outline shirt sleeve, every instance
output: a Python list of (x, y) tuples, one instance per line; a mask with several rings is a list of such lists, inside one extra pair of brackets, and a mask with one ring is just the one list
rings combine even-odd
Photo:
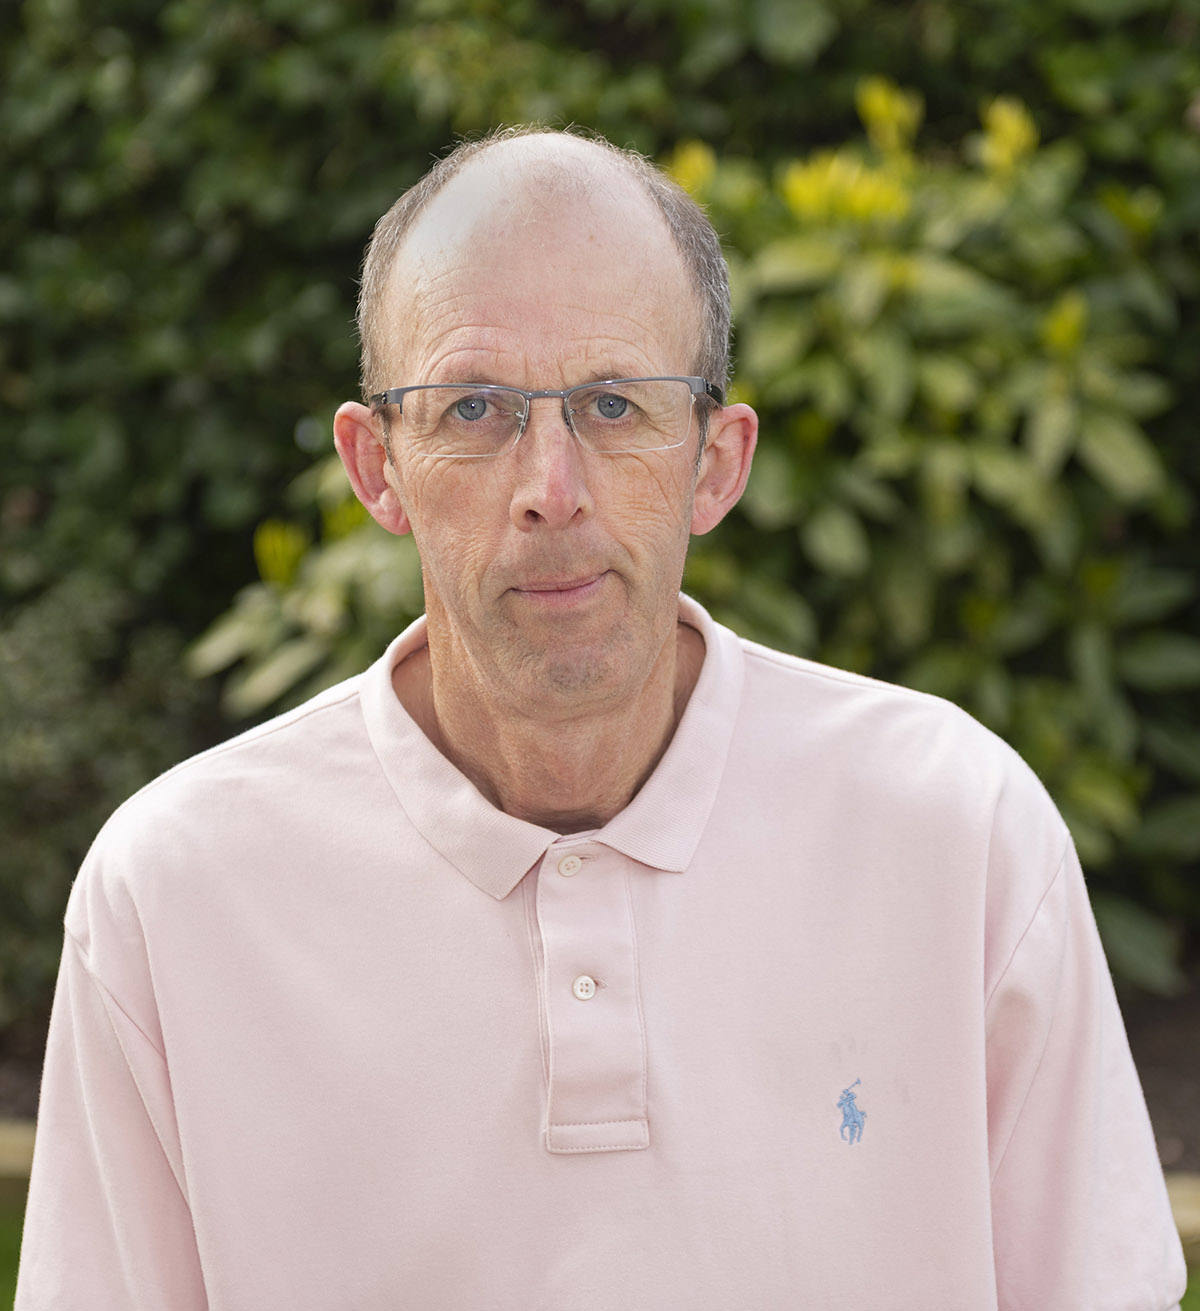
[(989, 1124), (995, 1264), (1002, 1311), (1166, 1311), (1177, 1306), (1185, 1289), (1186, 1271), (1147, 1112), (1075, 852), (1069, 843), (1062, 862), (987, 1001), (987, 1031)]
[(163, 1055), (94, 976), (78, 943), (67, 933), (49, 1035), (21, 1257), (15, 1311), (138, 1311), (142, 1308), (203, 1311), (207, 1303), (174, 1122), (168, 1074)]

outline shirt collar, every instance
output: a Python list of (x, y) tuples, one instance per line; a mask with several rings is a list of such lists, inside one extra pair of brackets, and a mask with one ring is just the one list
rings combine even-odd
[[(398, 662), (427, 643), (423, 617), (409, 626), (363, 676), (362, 705), (369, 738), (396, 798), (423, 839), (481, 890), (498, 899), (506, 897), (560, 834), (497, 810), (428, 740), (395, 697), (391, 674)], [(588, 837), (655, 869), (680, 873), (688, 866), (704, 832), (721, 782), (741, 695), (744, 658), (736, 635), (717, 623), (694, 601), (681, 595), (679, 618), (699, 631), (705, 642), (705, 658), (691, 697), (662, 760), (627, 807)]]

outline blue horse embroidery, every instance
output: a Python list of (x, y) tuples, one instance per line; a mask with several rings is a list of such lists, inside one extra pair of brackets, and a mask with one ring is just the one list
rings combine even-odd
[(840, 1137), (851, 1145), (861, 1140), (867, 1114), (856, 1105), (856, 1096), (852, 1089), (861, 1083), (861, 1079), (856, 1079), (854, 1084), (843, 1090), (837, 1104), (843, 1115), (840, 1131)]

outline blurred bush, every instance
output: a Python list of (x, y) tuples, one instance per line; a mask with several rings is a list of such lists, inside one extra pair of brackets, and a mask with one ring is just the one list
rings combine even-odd
[(1012, 739), (1052, 786), (1088, 859), (1114, 963), (1149, 986), (1172, 987), (1179, 928), (1200, 922), (1192, 871), (1200, 849), (1194, 507), (1200, 464), (1193, 433), (1200, 343), (1200, 0), (998, 0), (894, 6), (879, 0), (409, 0), (95, 0), (29, 0), (0, 10), (0, 445), (0, 893), (6, 936), (0, 964), (0, 1023), (46, 998), (66, 883), (101, 815), (160, 766), (211, 739), (210, 697), (183, 677), (177, 650), (203, 632), (195, 666), (232, 671), (221, 687), (230, 717), (253, 716), (365, 663), (421, 601), (412, 547), (365, 528), (327, 456), (332, 406), (356, 391), (352, 277), (373, 220), (454, 136), (512, 120), (578, 121), (670, 161), (728, 233), (741, 319), (738, 386), (765, 414), (761, 465), (742, 512), (695, 552), (688, 583), (724, 618), (779, 645), (951, 694)]
[(79, 570), (49, 585), (0, 627), (0, 963), (0, 1029), (43, 1011), (61, 948), (61, 915), (78, 860), (115, 803), (178, 759), (192, 743), (189, 733), (201, 700), (201, 689), (182, 672), (180, 635), (159, 624), (128, 630), (128, 598), (103, 576)]

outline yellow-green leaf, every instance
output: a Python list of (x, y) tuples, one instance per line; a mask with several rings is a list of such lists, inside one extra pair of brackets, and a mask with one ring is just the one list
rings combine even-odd
[(870, 564), (870, 548), (868, 538), (858, 517), (842, 505), (828, 504), (817, 509), (802, 526), (801, 537), (806, 550), (812, 560), (821, 570), (836, 576), (854, 576), (864, 574)]
[(1148, 498), (1161, 489), (1164, 481), (1163, 467), (1157, 453), (1141, 429), (1123, 416), (1114, 412), (1094, 410), (1084, 414), (1078, 449), (1080, 459), (1097, 480), (1121, 502), (1132, 503)]
[(1033, 461), (1039, 472), (1046, 477), (1054, 477), (1061, 469), (1073, 450), (1078, 432), (1079, 420), (1078, 406), (1070, 396), (1051, 394), (1044, 397), (1033, 409), (1025, 430), (1026, 441)]

